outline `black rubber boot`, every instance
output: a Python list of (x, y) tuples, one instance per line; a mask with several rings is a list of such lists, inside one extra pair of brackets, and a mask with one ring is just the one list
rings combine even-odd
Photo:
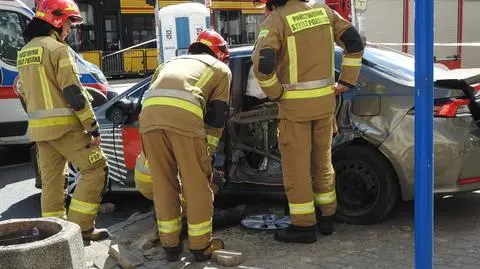
[(330, 235), (334, 232), (333, 223), (333, 216), (322, 216), (318, 218), (317, 223), (318, 230), (319, 230), (321, 234), (326, 236)]
[(166, 260), (169, 262), (175, 262), (179, 260), (180, 255), (183, 251), (183, 245), (181, 241), (180, 244), (181, 245), (174, 247), (164, 247), (164, 249), (166, 256)]
[(280, 230), (275, 232), (275, 237), (273, 238), (277, 241), (288, 243), (315, 243), (317, 240), (316, 235), (315, 226), (308, 226), (304, 227), (292, 225), (291, 224), (288, 228)]
[(212, 239), (209, 245), (205, 248), (201, 250), (191, 250), (192, 253), (196, 262), (201, 262), (209, 260), (212, 256), (213, 252), (220, 249), (224, 249), (225, 245), (223, 241), (219, 239)]
[(88, 241), (99, 241), (104, 240), (110, 237), (110, 234), (108, 230), (107, 229), (103, 229), (93, 228), (91, 230), (82, 232), (82, 236), (83, 240)]

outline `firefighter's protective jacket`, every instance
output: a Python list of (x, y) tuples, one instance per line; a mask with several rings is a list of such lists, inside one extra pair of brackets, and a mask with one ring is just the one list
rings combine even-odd
[(19, 72), (19, 92), (24, 102), (28, 118), (28, 131), (32, 141), (44, 141), (53, 140), (61, 137), (69, 131), (86, 131), (97, 137), (98, 133), (98, 125), (91, 106), (91, 97), (81, 84), (79, 78), (79, 72), (74, 58), (69, 47), (62, 40), (58, 33), (54, 32), (49, 36), (39, 37), (34, 38), (18, 52), (17, 65)]
[(364, 46), (358, 33), (353, 26), (325, 4), (318, 3), (312, 4), (298, 0), (289, 0), (286, 5), (275, 8), (262, 24), (252, 57), (254, 73), (262, 89), (270, 99), (279, 101), (279, 118), (296, 121), (315, 120), (335, 111), (335, 98), (333, 86), (335, 78), (334, 59), (334, 47), (335, 43), (344, 49), (344, 54), (339, 82), (347, 86), (352, 87), (356, 85), (360, 69)]
[(145, 94), (140, 119), (140, 132), (144, 133), (156, 129), (163, 129), (170, 130), (189, 137), (206, 137), (208, 144), (208, 154), (211, 155), (214, 151), (222, 134), (227, 113), (231, 79), (231, 71), (226, 64), (207, 54), (189, 55), (176, 57), (160, 66), (153, 76), (151, 86)]

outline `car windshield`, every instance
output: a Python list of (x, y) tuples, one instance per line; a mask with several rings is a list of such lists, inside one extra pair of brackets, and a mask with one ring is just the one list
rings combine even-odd
[[(384, 47), (380, 47), (369, 45), (366, 50), (364, 55), (364, 59), (367, 60), (367, 65), (372, 68), (383, 73), (405, 80), (410, 81), (415, 81), (415, 59), (413, 55), (403, 53), (396, 50), (391, 49)], [(434, 78), (440, 74), (447, 71), (447, 70), (437, 65), (434, 68)]]

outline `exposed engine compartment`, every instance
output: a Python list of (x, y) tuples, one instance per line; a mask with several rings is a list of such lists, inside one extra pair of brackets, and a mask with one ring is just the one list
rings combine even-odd
[(230, 176), (231, 182), (282, 186), (280, 154), (278, 147), (278, 133), (277, 129), (278, 125), (277, 114), (277, 105), (271, 102), (267, 102), (253, 107), (247, 111), (240, 112), (233, 115), (229, 122), (229, 127), (232, 145), (232, 165), (230, 171)]

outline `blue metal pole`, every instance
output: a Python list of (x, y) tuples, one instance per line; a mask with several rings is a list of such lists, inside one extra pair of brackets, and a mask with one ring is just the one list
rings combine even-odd
[(433, 269), (433, 233), (434, 229), (433, 220), (433, 139), (433, 62), (434, 12), (433, 0), (416, 0), (415, 5), (415, 118), (415, 231), (415, 268), (420, 269)]

